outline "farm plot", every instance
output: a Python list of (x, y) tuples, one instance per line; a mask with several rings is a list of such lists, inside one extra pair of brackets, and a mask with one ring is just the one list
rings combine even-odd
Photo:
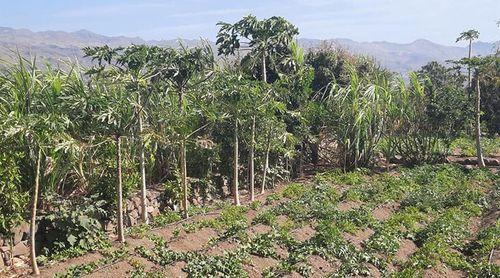
[[(363, 170), (348, 173), (334, 172), (321, 173), (306, 181), (288, 184), (250, 204), (238, 207), (224, 204), (210, 214), (200, 214), (187, 221), (171, 224), (166, 221), (158, 221), (150, 226), (140, 226), (129, 230), (126, 245), (117, 246), (67, 262), (62, 262), (42, 269), (42, 276), (70, 277), (87, 275), (95, 277), (325, 277), (365, 276), (380, 277), (388, 276), (401, 277), (498, 277), (500, 273), (500, 254), (494, 251), (500, 247), (500, 221), (498, 221), (499, 177), (485, 170), (469, 170), (451, 165), (440, 165), (403, 169), (389, 173), (378, 174)], [(162, 215), (163, 219), (178, 219)]]

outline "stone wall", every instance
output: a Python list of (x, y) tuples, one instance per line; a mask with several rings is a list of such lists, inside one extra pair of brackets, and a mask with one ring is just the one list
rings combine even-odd
[[(29, 238), (29, 223), (24, 222), (11, 230), (13, 235), (12, 239), (0, 238), (0, 269), (6, 266), (13, 264), (21, 263), (28, 260), (29, 254), (28, 240)], [(149, 218), (159, 215), (163, 211), (172, 204), (172, 201), (164, 198), (163, 190), (160, 186), (159, 188), (150, 188), (147, 192), (147, 210)], [(124, 225), (127, 227), (133, 226), (140, 223), (140, 192), (137, 192), (126, 199), (124, 203)], [(116, 220), (105, 220), (101, 220), (103, 228), (108, 234), (116, 234), (115, 225)]]

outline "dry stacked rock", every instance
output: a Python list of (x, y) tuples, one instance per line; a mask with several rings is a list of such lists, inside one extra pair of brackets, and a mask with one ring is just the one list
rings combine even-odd
[(3, 268), (5, 266), (9, 266), (15, 262), (20, 259), (25, 259), (29, 254), (29, 248), (27, 243), (29, 236), (29, 230), (30, 226), (27, 222), (23, 222), (18, 226), (11, 229), (12, 236), (10, 237), (0, 238), (0, 268)]
[[(10, 238), (0, 236), (0, 268), (14, 264), (18, 261), (26, 260), (29, 255), (28, 238), (29, 240), (29, 223), (25, 222), (11, 229), (12, 237)], [(149, 218), (159, 215), (163, 211), (169, 206), (172, 206), (172, 200), (167, 200), (164, 198), (163, 189), (161, 188), (156, 188), (148, 189), (147, 196), (147, 210)], [(140, 196), (140, 192), (133, 194), (125, 200), (124, 223), (125, 226), (132, 226), (140, 223), (141, 202)], [(101, 222), (106, 232), (111, 233), (115, 233), (115, 220), (109, 220), (103, 219)]]

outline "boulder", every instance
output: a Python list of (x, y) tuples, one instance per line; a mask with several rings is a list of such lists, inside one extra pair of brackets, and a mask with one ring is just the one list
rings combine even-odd
[(15, 257), (23, 255), (27, 255), (30, 252), (26, 241), (21, 241), (12, 248), (12, 256)]
[(152, 216), (154, 217), (159, 215), (160, 213), (160, 212), (159, 208), (155, 207), (151, 213)]
[(135, 209), (129, 213), (129, 217), (134, 218), (138, 219), (137, 218), (139, 217), (139, 213), (137, 209)]
[(13, 258), (12, 261), (14, 267), (19, 268), (29, 268), (29, 266), (27, 262), (20, 258)]
[(106, 221), (104, 224), (104, 229), (107, 233), (108, 232), (114, 233), (115, 231), (115, 225), (111, 222), (113, 221)]
[(28, 236), (30, 226), (29, 225), (27, 222), (22, 222), (21, 224), (11, 229), (11, 231), (13, 235), (13, 244), (15, 245), (19, 243), (24, 238)]
[(128, 226), (135, 226), (138, 222), (137, 218), (135, 218), (129, 217), (129, 221), (128, 225), (129, 224)]
[(132, 202), (136, 208), (140, 208), (141, 204), (141, 198), (138, 196), (132, 198)]

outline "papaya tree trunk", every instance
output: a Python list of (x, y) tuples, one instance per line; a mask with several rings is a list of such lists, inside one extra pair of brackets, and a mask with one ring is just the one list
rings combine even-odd
[(485, 167), (485, 166), (481, 145), (481, 137), (480, 118), (481, 112), (480, 103), (481, 99), (480, 86), (479, 79), (479, 75), (478, 73), (476, 80), (477, 99), (476, 100), (476, 114), (475, 121), (476, 129), (475, 127), (476, 135), (476, 146), (477, 154), (478, 166), (481, 167)]
[[(142, 223), (148, 223), (147, 204), (147, 197), (146, 180), (145, 163), (145, 159), (144, 146), (142, 138), (143, 127), (142, 110), (142, 105), (138, 112), (138, 129), (139, 159), (139, 163), (141, 179), (141, 217)], [(138, 94), (138, 102), (140, 105), (141, 101), (140, 94)]]
[[(471, 69), (469, 64), (468, 69), (468, 88), (470, 89), (472, 85), (471, 82), (472, 84)], [(472, 40), (473, 39), (469, 39), (468, 55), (468, 59), (472, 58), (471, 57)]]
[(183, 210), (183, 214), (184, 218), (188, 218), (189, 217), (188, 210), (188, 198), (187, 177), (187, 171), (186, 152), (186, 148), (184, 139), (182, 139), (180, 149), (180, 161), (181, 175), (182, 197), (182, 203), (181, 205)]
[(254, 158), (255, 138), (255, 123), (256, 119), (254, 115), (252, 118), (251, 137), (251, 141), (249, 153), (249, 177), (250, 201), (254, 201), (255, 199), (255, 183), (254, 162)]
[(30, 222), (30, 258), (32, 267), (33, 275), (39, 275), (40, 273), (37, 263), (36, 258), (35, 244), (36, 232), (36, 216), (38, 199), (39, 189), (40, 168), (41, 160), (41, 149), (39, 149), (38, 154), (36, 166), (35, 182), (32, 199), (31, 221)]
[(261, 188), (261, 193), (262, 195), (265, 191), (266, 179), (269, 166), (269, 161), (270, 143), (270, 139), (268, 134), (266, 149), (265, 157), (265, 161), (264, 165), (262, 181)]
[(239, 150), (238, 129), (238, 124), (236, 119), (235, 118), (234, 131), (234, 142), (233, 171), (233, 203), (238, 206), (240, 205), (239, 196), (239, 189), (238, 191), (239, 184), (238, 179), (239, 179), (238, 175), (239, 161), (238, 162)]
[[(187, 164), (185, 138), (181, 138), (179, 154), (180, 163), (181, 179), (182, 196), (181, 205), (183, 212), (183, 218), (189, 218), (188, 209), (188, 196), (187, 173)], [(184, 98), (184, 94), (182, 86), (178, 93), (178, 104), (181, 115), (184, 111), (184, 104), (183, 106)]]
[(266, 61), (266, 54), (267, 53), (263, 52), (262, 59), (261, 72), (262, 70), (262, 79), (264, 83), (267, 83), (267, 78)]
[(117, 174), (117, 211), (118, 227), (117, 231), (118, 235), (118, 241), (124, 244), (125, 240), (124, 236), (123, 217), (123, 210), (122, 187), (122, 175), (121, 152), (121, 139), (120, 135), (115, 135), (116, 152)]

